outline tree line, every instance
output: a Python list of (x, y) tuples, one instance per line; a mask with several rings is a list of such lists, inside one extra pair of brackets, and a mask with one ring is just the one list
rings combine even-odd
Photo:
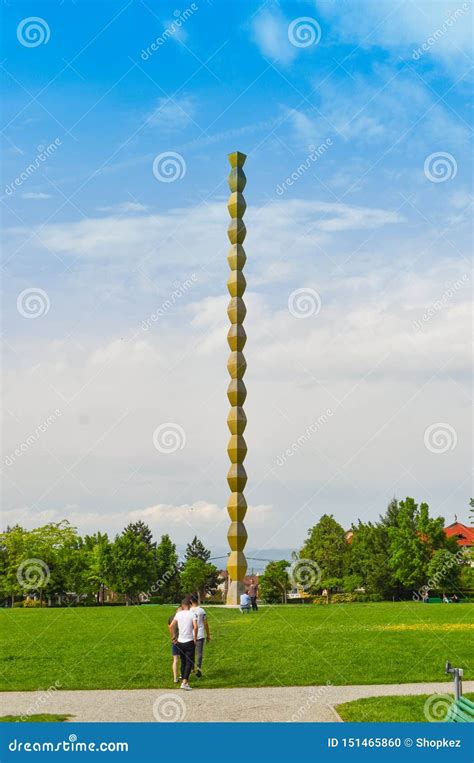
[[(185, 553), (181, 559), (169, 535), (164, 533), (158, 543), (154, 541), (150, 528), (142, 521), (131, 523), (111, 541), (105, 532), (82, 536), (66, 520), (29, 530), (16, 525), (0, 534), (0, 598), (10, 606), (16, 602), (83, 603), (103, 604), (111, 590), (127, 603), (137, 603), (144, 593), (147, 600), (157, 603), (175, 603), (184, 593), (197, 592), (202, 597), (216, 592), (219, 581), (219, 570), (210, 561), (211, 553), (196, 536), (187, 546)], [(412, 497), (399, 501), (394, 498), (377, 522), (358, 522), (352, 525), (350, 537), (332, 515), (325, 514), (310, 530), (302, 547), (290, 560), (270, 561), (259, 580), (261, 598), (270, 603), (284, 602), (290, 589), (302, 590), (309, 596), (353, 594), (370, 599), (398, 599), (421, 598), (424, 591), (474, 593), (474, 568), (470, 566), (473, 554), (459, 548), (454, 539), (446, 537), (443, 517), (431, 518), (427, 503), (417, 504)]]
[(332, 515), (323, 515), (317, 524), (310, 528), (306, 539), (298, 554), (293, 555), (292, 563), (285, 560), (270, 562), (260, 580), (260, 593), (267, 602), (285, 601), (286, 594), (294, 587), (310, 595), (353, 594), (359, 591), (361, 599), (420, 599), (425, 591), (474, 594), (474, 570), (471, 564), (473, 553), (459, 548), (454, 538), (449, 538), (444, 531), (444, 517), (431, 518), (428, 503), (417, 504), (413, 498), (408, 497), (404, 500), (393, 499), (377, 522), (356, 522), (348, 535)]
[(162, 535), (158, 543), (154, 541), (150, 528), (141, 521), (131, 523), (111, 541), (105, 532), (80, 537), (77, 530), (66, 520), (29, 530), (16, 525), (0, 534), (0, 596), (5, 603), (12, 605), (18, 600), (38, 601), (40, 605), (47, 600), (51, 603), (104, 603), (106, 589), (120, 595), (129, 604), (138, 602), (143, 593), (148, 600), (158, 603), (177, 602), (184, 592), (197, 592), (202, 596), (215, 592), (218, 584), (218, 569), (209, 561), (211, 553), (196, 536), (188, 545), (183, 558), (179, 558), (175, 545), (168, 534)]

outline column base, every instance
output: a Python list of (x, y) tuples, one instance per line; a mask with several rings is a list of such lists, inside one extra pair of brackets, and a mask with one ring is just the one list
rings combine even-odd
[(236, 606), (240, 605), (240, 598), (241, 594), (245, 592), (245, 587), (243, 582), (239, 581), (231, 581), (227, 593), (226, 604), (232, 606)]

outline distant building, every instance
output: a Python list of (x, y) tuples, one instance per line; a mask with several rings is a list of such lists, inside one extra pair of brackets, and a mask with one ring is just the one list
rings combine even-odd
[(448, 538), (454, 537), (458, 545), (458, 546), (469, 549), (474, 547), (474, 528), (465, 525), (457, 521), (455, 516), (455, 521), (443, 529)]

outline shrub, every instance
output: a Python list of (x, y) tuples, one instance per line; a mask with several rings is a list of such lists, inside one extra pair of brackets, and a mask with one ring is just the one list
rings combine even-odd
[(384, 600), (381, 594), (375, 593), (369, 594), (365, 593), (365, 594), (359, 593), (361, 594), (354, 594), (354, 601), (359, 602), (379, 602)]
[(344, 603), (350, 603), (356, 601), (356, 594), (350, 593), (338, 593), (331, 596), (331, 603), (335, 604)]
[(36, 608), (47, 607), (47, 603), (46, 602), (42, 602), (38, 600), (27, 598), (21, 603), (24, 608)]
[(318, 596), (314, 598), (313, 598), (312, 602), (313, 604), (320, 605), (327, 604), (327, 598), (322, 596)]

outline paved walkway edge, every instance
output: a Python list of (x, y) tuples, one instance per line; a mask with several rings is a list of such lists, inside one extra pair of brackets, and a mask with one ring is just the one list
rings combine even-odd
[[(335, 706), (356, 699), (375, 696), (434, 694), (452, 694), (453, 685), (449, 682), (385, 685), (315, 686), (214, 689), (199, 688), (187, 693), (177, 688), (163, 689), (64, 691), (51, 689), (45, 692), (0, 692), (1, 715), (11, 715), (28, 716), (39, 713), (68, 714), (74, 722), (170, 722), (175, 721), (198, 722), (335, 722)], [(474, 691), (474, 681), (465, 681), (464, 692)]]

